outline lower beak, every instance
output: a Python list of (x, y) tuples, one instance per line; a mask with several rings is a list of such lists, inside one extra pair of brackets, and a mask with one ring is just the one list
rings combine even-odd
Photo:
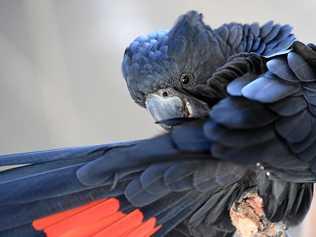
[(156, 123), (159, 123), (162, 127), (167, 128), (174, 126), (183, 122), (184, 121), (206, 117), (209, 111), (209, 107), (206, 103), (191, 96), (177, 91), (173, 89), (169, 88), (167, 89), (162, 89), (156, 92), (151, 94), (146, 97), (146, 109), (150, 112)]

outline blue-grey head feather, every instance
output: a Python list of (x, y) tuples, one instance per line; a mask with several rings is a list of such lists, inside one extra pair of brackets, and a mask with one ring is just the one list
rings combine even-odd
[(147, 36), (141, 36), (136, 38), (125, 51), (122, 66), (123, 75), (126, 80), (128, 87), (133, 98), (137, 103), (143, 104), (144, 94), (154, 91), (163, 86), (164, 76), (172, 67), (171, 61), (167, 54), (168, 48), (167, 43), (168, 35), (168, 31), (162, 31), (158, 32), (152, 33)]
[[(167, 31), (159, 32), (136, 38), (125, 51), (122, 67), (123, 74), (133, 99), (140, 104), (144, 105), (144, 96), (160, 89), (171, 87), (181, 87), (181, 83), (178, 79), (182, 73), (187, 72), (193, 74), (196, 80), (194, 82), (204, 82), (211, 76), (215, 69), (224, 63), (225, 59), (219, 47), (218, 41), (210, 27), (206, 26), (202, 19), (202, 15), (194, 11), (192, 11), (179, 18), (174, 27)], [(192, 83), (191, 87), (195, 87)]]

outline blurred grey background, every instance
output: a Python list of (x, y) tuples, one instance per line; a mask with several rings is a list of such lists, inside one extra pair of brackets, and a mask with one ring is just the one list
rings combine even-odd
[[(279, 23), (287, 23), (292, 25), (298, 38), (305, 42), (315, 42), (316, 34), (314, 29), (316, 1), (312, 0), (291, 1), (287, 0), (267, 0), (263, 1), (253, 0), (234, 1), (224, 0), (211, 0), (207, 1), (187, 0), (170, 1), (166, 0), (153, 1), (145, 0), (133, 1), (85, 0), (0, 0), (0, 133), (0, 153), (8, 153), (44, 149), (65, 146), (74, 146), (148, 137), (162, 131), (155, 125), (145, 110), (134, 104), (130, 98), (120, 71), (121, 59), (125, 48), (136, 36), (158, 30), (167, 29), (174, 23), (177, 16), (191, 9), (201, 11), (205, 17), (205, 21), (213, 27), (232, 21), (245, 23), (256, 21), (262, 23), (272, 19)], [(308, 231), (299, 236), (309, 236)], [(311, 236), (316, 235), (310, 232)]]

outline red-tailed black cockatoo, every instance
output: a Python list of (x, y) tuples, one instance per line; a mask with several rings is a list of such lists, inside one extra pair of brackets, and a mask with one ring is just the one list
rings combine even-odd
[(226, 24), (214, 29), (204, 23), (201, 14), (191, 11), (181, 16), (170, 30), (136, 38), (125, 51), (122, 66), (123, 75), (133, 100), (151, 113), (156, 123), (165, 128), (166, 132), (153, 138), (128, 142), (7, 155), (0, 156), (0, 167), (6, 167), (0, 174), (0, 237), (150, 237), (232, 237), (236, 229), (232, 224), (230, 212), (233, 204), (248, 193), (257, 193), (261, 199), (265, 218), (272, 223), (282, 223), (286, 226), (296, 225), (302, 221), (309, 209), (313, 194), (313, 183), (316, 178), (316, 46), (296, 42), (289, 26), (269, 22), (262, 26), (255, 24)]

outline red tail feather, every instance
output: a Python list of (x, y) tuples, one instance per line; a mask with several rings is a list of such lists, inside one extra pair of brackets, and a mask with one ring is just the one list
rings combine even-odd
[(149, 237), (158, 231), (160, 227), (156, 225), (156, 218), (153, 217), (144, 222), (143, 213), (138, 209), (126, 214), (119, 211), (120, 205), (119, 200), (112, 198), (92, 202), (83, 206), (62, 212), (46, 217), (34, 221), (33, 226), (36, 230), (43, 231), (47, 237)]

